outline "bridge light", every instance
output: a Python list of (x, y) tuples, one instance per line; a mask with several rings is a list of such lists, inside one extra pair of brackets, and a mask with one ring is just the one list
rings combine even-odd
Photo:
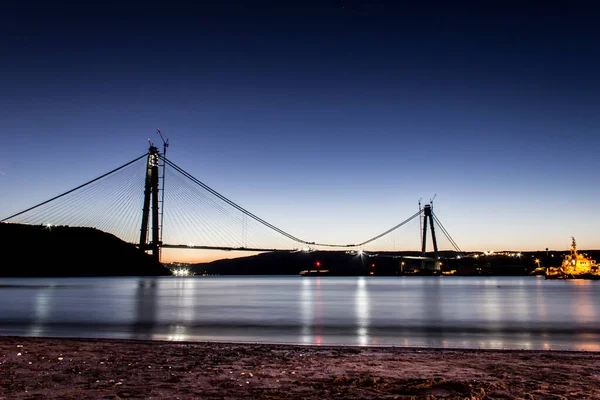
[(317, 268), (321, 266), (321, 265), (320, 261), (316, 261), (315, 265), (316, 265)]

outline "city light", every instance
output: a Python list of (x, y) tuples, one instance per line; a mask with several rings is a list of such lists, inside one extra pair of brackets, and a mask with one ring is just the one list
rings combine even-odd
[(187, 268), (180, 268), (172, 270), (172, 274), (175, 276), (188, 276), (192, 275), (189, 269)]

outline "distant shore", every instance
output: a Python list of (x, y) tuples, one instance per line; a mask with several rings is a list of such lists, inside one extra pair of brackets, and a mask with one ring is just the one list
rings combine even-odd
[(600, 352), (441, 349), (378, 347), (334, 347), (196, 342), (182, 342), (14, 337), (0, 337), (0, 398), (23, 399), (62, 398), (87, 399), (105, 398), (234, 399), (320, 399), (324, 398), (365, 399), (386, 398), (409, 399), (461, 398), (480, 399), (505, 398), (536, 399), (572, 398), (583, 399), (600, 398)]

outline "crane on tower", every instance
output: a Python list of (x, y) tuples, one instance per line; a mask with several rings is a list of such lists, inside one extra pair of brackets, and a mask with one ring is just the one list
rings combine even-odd
[[(160, 212), (160, 236), (159, 241), (162, 246), (163, 223), (164, 219), (164, 207), (165, 187), (166, 165), (166, 152), (169, 145), (169, 140), (167, 137), (166, 141), (158, 127), (157, 132), (161, 139), (163, 144), (162, 165), (159, 167), (162, 167), (161, 186), (161, 191), (160, 208), (159, 206)], [(162, 251), (160, 246), (158, 251)]]

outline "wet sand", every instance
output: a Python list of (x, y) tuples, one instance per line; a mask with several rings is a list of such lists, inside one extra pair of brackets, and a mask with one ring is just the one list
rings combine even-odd
[(325, 347), (224, 343), (6, 337), (0, 337), (0, 399), (109, 399), (132, 398), (207, 399), (321, 399), (326, 398), (355, 399), (600, 399), (600, 352), (434, 349), (415, 348)]

